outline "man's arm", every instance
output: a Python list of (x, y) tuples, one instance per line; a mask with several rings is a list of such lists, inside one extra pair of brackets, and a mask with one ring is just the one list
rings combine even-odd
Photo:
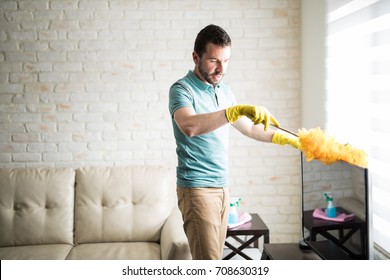
[(264, 142), (271, 142), (275, 144), (283, 145), (287, 144), (299, 150), (300, 145), (299, 138), (295, 136), (277, 129), (275, 130), (269, 128), (266, 132), (264, 129), (264, 125), (260, 124), (255, 126), (248, 118), (241, 118), (232, 125), (238, 130), (245, 135), (253, 139)]
[(174, 114), (174, 119), (176, 123), (182, 132), (187, 136), (191, 137), (207, 133), (215, 130), (224, 125), (228, 123), (225, 110), (216, 111), (216, 112), (201, 114), (196, 114), (192, 107), (183, 107), (176, 110)]
[(267, 142), (272, 142), (272, 139), (275, 132), (275, 130), (269, 128), (266, 132), (264, 129), (264, 125), (262, 124), (255, 125), (250, 119), (243, 117), (242, 117), (232, 124), (232, 125), (244, 135), (249, 137), (258, 141)]
[(265, 127), (269, 125), (272, 121), (275, 125), (279, 125), (275, 118), (263, 107), (256, 107), (252, 105), (237, 105), (223, 110), (202, 114), (196, 114), (192, 107), (183, 107), (176, 110), (174, 114), (174, 120), (182, 132), (187, 136), (191, 137), (211, 132), (226, 124), (230, 121), (235, 128), (245, 135), (256, 140), (264, 142), (271, 142), (282, 145), (289, 144), (297, 147), (298, 143), (298, 137), (291, 138), (289, 135), (282, 135), (277, 131), (270, 129), (265, 130)]
[[(273, 131), (266, 132), (265, 128), (269, 126), (271, 122), (278, 126), (279, 124), (275, 118), (269, 112), (266, 108), (260, 106), (248, 105), (235, 105), (226, 109), (210, 113), (200, 114), (196, 114), (192, 107), (182, 107), (176, 110), (174, 114), (174, 120), (182, 132), (189, 137), (200, 135), (213, 131), (230, 122), (245, 135), (257, 140), (267, 142), (271, 142), (273, 134)], [(240, 118), (245, 115), (247, 117)]]

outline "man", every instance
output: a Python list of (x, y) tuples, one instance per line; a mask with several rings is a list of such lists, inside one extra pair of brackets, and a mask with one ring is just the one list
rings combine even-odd
[(232, 92), (228, 86), (221, 81), (227, 69), (230, 58), (231, 46), (231, 40), (229, 36), (220, 26), (208, 25), (199, 32), (195, 41), (192, 57), (195, 65), (194, 69), (171, 86), (169, 97), (169, 107), (177, 149), (178, 162), (177, 171), (177, 186), (178, 204), (183, 216), (185, 233), (188, 239), (191, 252), (193, 259), (221, 259), (226, 235), (229, 205), (228, 180), (228, 141), (230, 124), (245, 135), (259, 141), (298, 146), (298, 139), (283, 133), (269, 129), (270, 124), (279, 125), (273, 115), (264, 107), (251, 105), (238, 105)]

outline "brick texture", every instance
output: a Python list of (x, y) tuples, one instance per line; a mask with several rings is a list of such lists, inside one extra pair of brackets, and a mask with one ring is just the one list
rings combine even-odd
[[(171, 0), (151, 1), (147, 0), (113, 1), (66, 0), (16, 1), (0, 1), (0, 167), (23, 167), (147, 164), (176, 165), (175, 147), (168, 110), (168, 92), (170, 85), (193, 67), (191, 55), (194, 40), (198, 30), (211, 23), (221, 25), (232, 36), (232, 58), (225, 81), (229, 83), (240, 102), (265, 105), (287, 129), (296, 130), (300, 123), (300, 0), (269, 0), (183, 1)], [(271, 229), (271, 242), (294, 242), (300, 238), (300, 165), (299, 152), (291, 148), (255, 142), (232, 130), (230, 159), (231, 175), (231, 194), (242, 197), (241, 211), (258, 212)]]

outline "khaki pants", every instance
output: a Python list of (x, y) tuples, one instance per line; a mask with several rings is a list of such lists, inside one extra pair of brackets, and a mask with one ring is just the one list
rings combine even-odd
[(229, 193), (227, 188), (191, 188), (177, 187), (178, 205), (183, 217), (184, 223), (184, 228), (189, 244), (193, 260), (218, 260), (222, 258), (223, 249), (227, 231), (227, 227), (229, 206)]

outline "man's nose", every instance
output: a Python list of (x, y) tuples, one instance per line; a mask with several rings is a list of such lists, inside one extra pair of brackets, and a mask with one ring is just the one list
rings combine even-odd
[(219, 62), (217, 65), (217, 69), (215, 69), (219, 72), (223, 73), (226, 68), (226, 64), (222, 62)]

